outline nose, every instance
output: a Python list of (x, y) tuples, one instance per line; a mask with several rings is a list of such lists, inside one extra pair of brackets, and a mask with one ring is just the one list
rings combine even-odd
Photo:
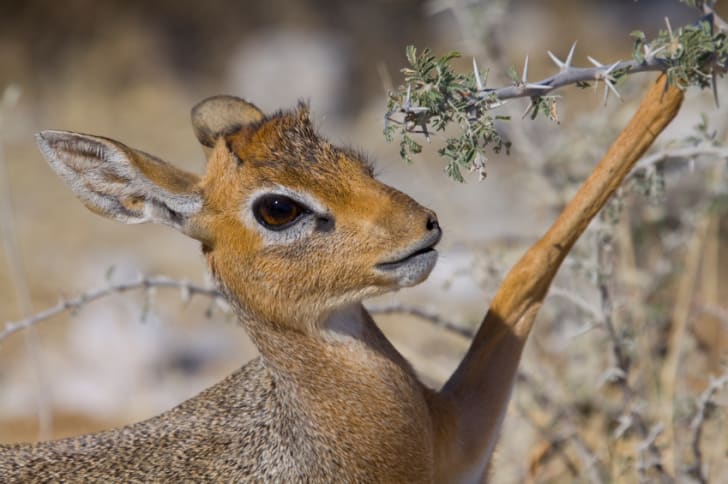
[(439, 224), (436, 214), (433, 212), (428, 210), (426, 221), (426, 229), (429, 233), (429, 231), (441, 231)]

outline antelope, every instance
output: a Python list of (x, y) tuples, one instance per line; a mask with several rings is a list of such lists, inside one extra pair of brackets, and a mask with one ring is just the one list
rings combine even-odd
[[(356, 152), (332, 146), (313, 128), (306, 105), (267, 116), (251, 103), (232, 96), (216, 96), (202, 101), (192, 109), (192, 127), (208, 158), (204, 175), (195, 175), (112, 139), (62, 131), (42, 131), (36, 138), (43, 156), (91, 211), (125, 223), (157, 223), (167, 225), (200, 242), (209, 270), (261, 354), (229, 377), (169, 411), (143, 422), (95, 434), (47, 442), (0, 445), (0, 482), (94, 481), (429, 482), (481, 482), (487, 479), (489, 464), (508, 403), (522, 349), (549, 284), (563, 257), (606, 198), (602, 185), (576, 197), (549, 232), (520, 261), (505, 280), (460, 366), (442, 388), (434, 391), (421, 383), (410, 365), (391, 344), (362, 305), (362, 299), (421, 283), (435, 266), (441, 230), (435, 213), (373, 177), (372, 167)], [(657, 86), (627, 129), (626, 156), (607, 163), (633, 163), (678, 110), (681, 95), (669, 90), (670, 109), (658, 107), (664, 88)]]

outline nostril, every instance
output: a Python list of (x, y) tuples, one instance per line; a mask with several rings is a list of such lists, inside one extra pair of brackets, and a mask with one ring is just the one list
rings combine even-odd
[(437, 219), (435, 215), (431, 213), (428, 217), (426, 225), (426, 229), (429, 231), (436, 230), (434, 229), (439, 229), (439, 224)]

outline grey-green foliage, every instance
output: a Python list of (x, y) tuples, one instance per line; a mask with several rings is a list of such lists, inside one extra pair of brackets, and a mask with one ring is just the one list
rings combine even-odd
[[(510, 144), (504, 140), (495, 128), (495, 120), (502, 118), (488, 114), (489, 106), (496, 101), (493, 97), (479, 95), (480, 90), (474, 73), (464, 75), (455, 71), (450, 62), (461, 55), (455, 51), (438, 57), (432, 54), (429, 49), (424, 49), (419, 56), (414, 46), (408, 46), (406, 52), (409, 66), (403, 69), (405, 87), (390, 95), (387, 108), (390, 113), (405, 111), (403, 120), (397, 121), (388, 117), (384, 135), (391, 141), (396, 133), (400, 136), (400, 155), (407, 161), (411, 161), (411, 155), (421, 152), (423, 146), (410, 135), (414, 133), (424, 134), (428, 140), (431, 132), (443, 132), (451, 124), (457, 125), (461, 135), (447, 138), (443, 147), (439, 149), (440, 155), (448, 159), (446, 172), (453, 179), (463, 181), (461, 168), (477, 170), (484, 176), (485, 148), (490, 146), (496, 153), (509, 148)], [(487, 73), (479, 74), (487, 78)]]
[[(401, 157), (410, 163), (412, 156), (422, 151), (422, 146), (415, 136), (423, 135), (429, 142), (431, 132), (443, 132), (454, 124), (456, 133), (447, 137), (439, 152), (447, 161), (445, 172), (454, 180), (463, 182), (462, 170), (475, 171), (482, 178), (485, 174), (486, 151), (490, 149), (497, 153), (504, 149), (508, 152), (511, 144), (501, 136), (496, 126), (497, 119), (504, 119), (490, 112), (505, 101), (497, 97), (497, 92), (503, 92), (503, 88), (485, 88), (487, 72), (482, 73), (475, 69), (470, 74), (462, 74), (453, 70), (452, 61), (461, 55), (455, 51), (441, 56), (436, 56), (428, 48), (419, 53), (414, 46), (408, 46), (406, 52), (409, 65), (401, 70), (405, 80), (398, 90), (389, 95), (384, 135), (390, 141), (398, 136)], [(669, 25), (650, 42), (641, 31), (634, 31), (634, 60), (610, 68), (606, 65), (599, 67), (602, 76), (593, 78), (607, 83), (610, 89), (615, 90), (614, 83), (632, 73), (647, 70), (657, 70), (665, 72), (670, 83), (684, 89), (690, 86), (715, 87), (716, 79), (724, 74), (728, 65), (728, 43), (725, 29), (716, 28), (711, 14), (702, 18), (698, 23), (673, 30)], [(531, 103), (526, 111), (533, 120), (540, 114), (557, 121), (557, 96), (547, 94), (556, 87), (571, 84), (584, 88), (588, 83), (573, 76), (571, 66), (563, 65), (560, 73), (539, 83), (527, 84), (512, 68), (509, 73), (513, 86), (528, 86), (546, 89), (526, 94), (509, 94), (509, 98), (528, 95)], [(683, 2), (699, 9), (703, 8), (703, 0)]]
[(634, 39), (634, 57), (637, 62), (643, 62), (645, 52), (652, 52), (664, 65), (664, 70), (670, 83), (684, 89), (690, 86), (709, 87), (715, 82), (715, 76), (721, 76), (725, 73), (728, 56), (728, 44), (725, 32), (715, 32), (712, 24), (706, 18), (696, 24), (682, 27), (673, 32), (671, 29), (661, 30), (655, 39), (648, 42), (644, 33), (640, 31), (636, 31), (631, 34)]

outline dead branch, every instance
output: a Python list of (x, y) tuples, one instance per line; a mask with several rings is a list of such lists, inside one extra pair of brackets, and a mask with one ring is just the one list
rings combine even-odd
[(687, 470), (688, 475), (694, 478), (701, 484), (707, 484), (708, 480), (705, 470), (705, 465), (703, 459), (702, 451), (700, 446), (703, 428), (705, 422), (709, 416), (709, 409), (713, 405), (712, 400), (716, 393), (728, 385), (728, 371), (720, 377), (716, 379), (712, 377), (708, 386), (698, 399), (698, 407), (695, 415), (692, 420), (690, 425), (691, 435), (691, 445), (694, 458), (694, 462)]
[(91, 302), (104, 298), (113, 294), (122, 293), (142, 289), (148, 291), (153, 288), (164, 288), (181, 290), (182, 299), (186, 300), (193, 295), (203, 295), (215, 299), (224, 300), (224, 295), (215, 289), (207, 288), (190, 282), (177, 280), (162, 276), (143, 276), (135, 281), (112, 284), (85, 292), (73, 299), (62, 299), (55, 305), (26, 318), (13, 322), (7, 322), (4, 328), (0, 333), (0, 343), (16, 332), (26, 329), (67, 311), (77, 311)]

